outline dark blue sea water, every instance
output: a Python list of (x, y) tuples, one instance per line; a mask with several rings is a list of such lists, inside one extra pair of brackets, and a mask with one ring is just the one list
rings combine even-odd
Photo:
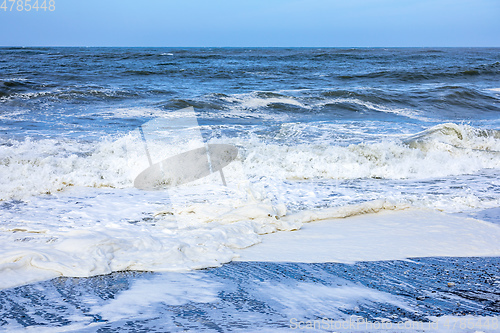
[[(248, 124), (262, 124), (261, 114), (276, 116), (272, 123), (279, 123), (284, 115), (291, 121), (326, 121), (331, 122), (354, 121), (376, 121), (410, 123), (422, 127), (445, 122), (465, 122), (479, 126), (498, 126), (498, 97), (500, 62), (500, 50), (495, 48), (431, 49), (421, 48), (399, 49), (353, 49), (213, 48), (2, 48), (0, 62), (2, 110), (2, 133), (10, 135), (39, 135), (50, 137), (65, 135), (86, 136), (96, 133), (125, 132), (158, 114), (193, 105), (197, 113), (210, 124), (232, 121)], [(116, 109), (142, 109), (144, 112), (121, 112), (117, 114)], [(244, 109), (250, 111), (239, 115), (237, 109)]]
[[(258, 243), (259, 235), (293, 228), (281, 217), (299, 212), (348, 207), (382, 201), (397, 207), (438, 210), (448, 214), (478, 218), (493, 224), (500, 221), (500, 48), (45, 48), (0, 48), (0, 287), (9, 288), (24, 284), (52, 292), (47, 282), (35, 283), (59, 276), (86, 277), (120, 271), (173, 271), (215, 267), (234, 258), (232, 250)], [(222, 187), (217, 175), (206, 182), (181, 189), (147, 192), (134, 188), (134, 178), (148, 166), (148, 153), (154, 163), (205, 143), (231, 144), (239, 150), (238, 158), (225, 173), (229, 187)], [(108, 313), (102, 297), (74, 319), (49, 320), (50, 325), (84, 325), (91, 316), (99, 323), (98, 313)], [(3, 324), (11, 328), (36, 325), (38, 319), (20, 320), (14, 311)], [(200, 300), (210, 305), (221, 290), (221, 281), (207, 284), (209, 290)], [(276, 324), (281, 309), (269, 317), (263, 315), (273, 303), (267, 298), (265, 308), (256, 309), (262, 327), (267, 318)], [(423, 314), (458, 314), (450, 305), (435, 305)], [(483, 308), (478, 302), (470, 305), (468, 313), (492, 315), (498, 307)], [(390, 312), (372, 308), (363, 314), (371, 318), (389, 316)], [(331, 316), (351, 313), (333, 300)], [(19, 289), (7, 289), (6, 295), (20, 303)], [(349, 306), (357, 307), (356, 290), (350, 291)], [(218, 319), (221, 330), (230, 329), (229, 319)], [(185, 297), (172, 305), (197, 301), (195, 296)], [(204, 275), (186, 276), (189, 286)], [(196, 309), (184, 310), (186, 318), (195, 318)], [(28, 299), (41, 297), (36, 291), (28, 291)], [(230, 306), (239, 310), (239, 302), (224, 300)], [(130, 313), (131, 319), (144, 309), (133, 308)], [(165, 139), (164, 126), (170, 126), (169, 140)], [(242, 302), (254, 302), (256, 296), (246, 296)], [(376, 295), (376, 302), (385, 302), (385, 295)], [(168, 283), (182, 284), (175, 275)], [(125, 308), (116, 318), (126, 318)], [(179, 128), (179, 119), (189, 119)], [(194, 287), (195, 294), (203, 293)]]

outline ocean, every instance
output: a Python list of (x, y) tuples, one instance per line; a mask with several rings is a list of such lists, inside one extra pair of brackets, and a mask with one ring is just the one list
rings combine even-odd
[[(311, 330), (332, 330), (335, 319), (347, 323), (353, 315), (373, 323), (406, 321), (428, 323), (440, 317), (460, 324), (460, 318), (486, 318), (498, 326), (481, 327), (485, 331), (498, 329), (500, 272), (498, 268), (500, 225), (500, 48), (33, 48), (0, 48), (0, 232), (0, 327), (10, 331), (32, 328), (62, 331), (227, 331), (286, 330), (304, 327), (296, 323), (329, 319)], [(349, 236), (343, 242), (353, 249), (316, 262), (313, 248), (297, 261), (293, 254), (278, 262), (279, 245), (266, 255), (266, 260), (243, 260), (246, 249), (258, 248), (277, 234), (297, 237), (317, 220), (356, 222), (361, 217), (387, 216), (388, 221), (402, 219), (398, 212), (411, 210), (417, 217), (429, 212), (445, 223), (433, 229), (441, 248), (429, 243), (414, 252), (398, 252), (405, 243), (396, 246), (390, 241), (376, 244), (370, 255), (361, 251), (366, 242)], [(220, 145), (232, 147), (238, 154), (219, 170), (212, 161), (206, 176), (197, 176), (184, 158), (189, 151)], [(136, 178), (153, 165), (168, 160), (164, 166), (181, 163), (176, 174), (190, 180), (177, 187), (161, 181), (155, 189), (138, 188)], [(466, 237), (459, 247), (443, 235), (448, 222), (472, 227), (455, 236)], [(434, 227), (426, 224), (426, 228), (407, 229), (410, 239), (417, 239)], [(381, 239), (392, 229), (375, 225), (368, 236)], [(469, 281), (459, 288), (438, 287), (452, 274), (455, 282)], [(408, 269), (419, 273), (407, 277)], [(363, 227), (351, 232), (363, 233)]]

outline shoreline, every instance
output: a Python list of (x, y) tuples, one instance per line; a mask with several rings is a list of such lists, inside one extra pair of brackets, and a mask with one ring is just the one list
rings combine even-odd
[[(361, 317), (366, 323), (431, 322), (437, 318), (468, 318), (498, 317), (500, 312), (500, 300), (498, 293), (500, 257), (480, 258), (447, 258), (433, 257), (403, 260), (360, 262), (354, 264), (320, 263), (231, 262), (220, 267), (185, 273), (120, 272), (88, 278), (60, 278), (1, 291), (2, 329), (13, 331), (35, 328), (50, 331), (115, 331), (124, 329), (158, 331), (175, 331), (192, 330), (208, 332), (217, 332), (230, 330), (243, 331), (266, 329), (270, 331), (291, 330), (293, 322), (329, 319), (340, 323)], [(496, 330), (483, 327), (483, 331), (492, 333)]]

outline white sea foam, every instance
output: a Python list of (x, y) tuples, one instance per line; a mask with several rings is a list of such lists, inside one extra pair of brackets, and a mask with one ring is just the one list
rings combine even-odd
[(335, 98), (333, 99), (328, 99), (324, 101), (315, 104), (315, 106), (322, 106), (330, 104), (339, 104), (344, 103), (357, 105), (366, 108), (366, 109), (380, 112), (389, 113), (395, 114), (407, 117), (412, 119), (416, 119), (425, 121), (429, 121), (430, 118), (422, 116), (418, 110), (406, 108), (394, 108), (365, 101), (355, 98)]
[[(304, 223), (327, 219), (340, 218), (383, 211), (404, 209), (408, 206), (379, 201), (328, 209), (301, 212), (287, 216), (284, 207), (276, 206), (265, 200), (259, 201), (252, 196), (245, 202), (218, 195), (219, 205), (203, 203), (193, 204), (175, 214), (187, 214), (192, 216), (190, 224), (180, 223), (174, 219), (163, 203), (151, 203), (155, 195), (150, 194), (141, 200), (131, 192), (119, 193), (114, 201), (108, 198), (104, 203), (99, 195), (94, 200), (85, 199), (85, 205), (76, 205), (64, 197), (45, 203), (43, 198), (32, 208), (24, 207), (24, 215), (15, 211), (7, 214), (8, 225), (4, 224), (0, 230), (0, 241), (3, 245), (0, 255), (0, 287), (5, 288), (58, 276), (90, 276), (125, 270), (168, 271), (183, 271), (218, 266), (235, 258), (245, 248), (259, 243), (261, 239), (259, 235), (300, 229)], [(336, 254), (335, 261), (370, 260), (373, 256), (396, 255), (405, 255), (389, 246), (384, 250), (372, 251), (368, 240), (358, 241), (363, 234), (371, 239), (385, 235), (391, 237), (386, 223), (378, 227), (376, 221), (370, 229), (366, 225), (346, 233), (353, 235), (351, 247), (359, 248), (360, 243), (370, 253), (358, 252), (329, 251), (330, 255)], [(458, 249), (452, 246), (455, 233), (449, 232), (451, 243), (442, 238), (437, 254), (445, 247), (449, 250), (443, 255), (449, 255)], [(410, 238), (422, 234), (422, 228), (429, 229), (424, 225), (412, 228)], [(266, 251), (266, 255), (279, 261), (279, 251)], [(481, 254), (491, 251), (491, 242), (487, 240)], [(433, 253), (433, 248), (428, 246), (422, 247), (417, 244), (416, 249), (426, 248), (425, 254)], [(469, 247), (461, 247), (457, 254), (470, 251)], [(477, 236), (481, 233), (477, 226), (471, 225)], [(89, 197), (83, 193), (75, 193), (77, 198)], [(498, 237), (490, 230), (485, 237)], [(413, 246), (408, 254), (423, 253), (415, 250)], [(33, 216), (41, 211), (45, 212), (48, 216)], [(463, 230), (467, 223), (457, 227), (455, 231)], [(316, 252), (314, 258), (322, 258), (322, 252)], [(324, 244), (316, 242), (321, 248), (328, 249)], [(469, 238), (468, 242), (474, 246), (475, 240)], [(307, 246), (300, 246), (303, 250), (307, 252)], [(76, 206), (69, 212), (70, 205)], [(396, 220), (390, 225), (397, 226)]]
[[(122, 270), (176, 271), (216, 266), (232, 260), (236, 256), (235, 251), (259, 243), (263, 234), (300, 229), (306, 222), (405, 208), (417, 202), (422, 206), (449, 209), (450, 205), (494, 208), (500, 199), (493, 191), (486, 200), (473, 193), (430, 195), (396, 193), (391, 187), (373, 192), (384, 200), (371, 201), (378, 196), (338, 187), (336, 196), (321, 199), (334, 203), (335, 208), (311, 209), (315, 204), (310, 202), (302, 212), (291, 214), (280, 200), (270, 197), (267, 191), (291, 180), (360, 179), (415, 180), (473, 173), (479, 170), (496, 170), (500, 168), (500, 141), (496, 131), (478, 130), (465, 125), (444, 124), (406, 138), (389, 137), (384, 142), (338, 145), (324, 137), (320, 142), (290, 146), (258, 138), (238, 137), (210, 141), (233, 144), (241, 149), (237, 162), (251, 181), (224, 188), (216, 174), (184, 187), (165, 192), (145, 192), (133, 188), (133, 180), (148, 164), (140, 134), (136, 133), (97, 142), (85, 142), (68, 139), (4, 140), (0, 142), (0, 175), (1, 199), (5, 201), (0, 222), (0, 279), (3, 288), (57, 276), (88, 276)], [(157, 161), (195, 147), (189, 142), (170, 144), (149, 137), (148, 143), (153, 159)], [(314, 194), (314, 187), (290, 192), (289, 203)], [(292, 126), (283, 130), (284, 140), (295, 132), (308, 130)], [(235, 162), (227, 167), (229, 184), (235, 167)], [(175, 198), (186, 205), (171, 205)], [(172, 214), (185, 218), (176, 221)], [(11, 202), (12, 197), (25, 202)], [(52, 193), (49, 197), (37, 194)], [(489, 173), (485, 173), (485, 179), (490, 179)]]
[[(255, 139), (235, 138), (223, 141), (240, 147), (240, 159), (248, 175), (255, 177), (270, 175), (284, 180), (381, 178), (386, 179), (420, 179), (472, 173), (482, 169), (500, 169), (500, 135), (495, 131), (478, 130), (465, 125), (445, 124), (436, 126), (429, 130), (402, 140), (392, 139), (381, 142), (354, 144), (347, 146), (336, 146), (334, 140), (325, 139), (323, 144), (301, 144), (290, 146)], [(136, 132), (114, 140), (108, 139), (95, 143), (56, 140), (52, 139), (15, 141), (7, 140), (0, 145), (0, 185), (1, 189), (0, 200), (12, 198), (25, 199), (32, 195), (44, 193), (54, 193), (69, 186), (104, 187), (121, 188), (132, 187), (134, 178), (147, 164), (143, 143)], [(167, 152), (171, 156), (173, 152), (181, 152), (186, 148), (173, 144), (169, 146), (162, 142), (151, 141), (152, 151)], [(285, 137), (290, 134), (288, 130), (283, 133)]]
[(91, 311), (98, 314), (104, 319), (108, 321), (113, 321), (130, 318), (132, 316), (137, 319), (141, 318), (146, 319), (153, 317), (156, 311), (155, 304), (160, 303), (167, 304), (172, 306), (185, 304), (189, 302), (206, 303), (211, 303), (218, 300), (217, 295), (223, 285), (214, 281), (207, 280), (207, 278), (196, 274), (172, 275), (167, 273), (157, 276), (150, 280), (139, 280), (127, 290), (121, 293), (114, 299), (104, 305), (94, 306)]
[(165, 117), (164, 112), (160, 110), (154, 108), (136, 107), (126, 107), (121, 108), (117, 108), (109, 109), (102, 110), (97, 113), (100, 118), (108, 119), (119, 118), (129, 118), (133, 119), (151, 117), (161, 117), (159, 116)]
[[(500, 140), (493, 131), (491, 135), (480, 133), (475, 133), (474, 129), (464, 125), (445, 124), (434, 127), (432, 131), (423, 133), (400, 142), (394, 140), (376, 143), (351, 145), (344, 147), (330, 144), (318, 145), (304, 145), (286, 146), (273, 144), (257, 145), (250, 146), (247, 150), (245, 157), (244, 164), (247, 168), (247, 172), (260, 175), (262, 170), (269, 174), (270, 169), (273, 175), (286, 179), (312, 179), (316, 178), (341, 179), (372, 178), (395, 179), (421, 179), (471, 173), (488, 168), (500, 168)], [(434, 137), (434, 133), (442, 133), (442, 129), (448, 131), (451, 127), (450, 132)]]
[[(30, 112), (29, 111), (29, 110), (24, 109), (22, 110), (11, 111), (9, 112), (0, 114), (0, 119), (3, 120), (15, 120), (17, 121), (22, 120), (26, 117), (22, 117)], [(6, 98), (4, 97), (0, 97), (0, 101), (2, 98)]]
[(448, 215), (430, 210), (410, 209), (398, 211), (383, 210), (376, 214), (357, 216), (352, 218), (338, 219), (339, 217), (348, 216), (352, 213), (365, 212), (378, 205), (369, 203), (348, 209), (326, 209), (316, 213), (307, 212), (289, 216), (289, 218), (304, 221), (313, 221), (313, 223), (307, 224), (298, 232), (282, 233), (263, 236), (263, 242), (247, 249), (237, 250), (241, 257), (237, 260), (250, 261), (295, 262), (341, 262), (346, 263), (360, 261), (398, 260), (413, 257), (446, 256), (453, 257), (500, 256), (500, 229), (498, 225), (474, 219)]
[(284, 104), (291, 105), (303, 108), (310, 108), (310, 106), (301, 102), (299, 99), (294, 98), (290, 96), (262, 97), (253, 92), (248, 94), (236, 94), (222, 98), (227, 102), (234, 104), (232, 107), (233, 110), (237, 110), (254, 109), (265, 107), (272, 104)]
[[(42, 198), (34, 198), (20, 215), (18, 211), (7, 211), (0, 227), (0, 241), (2, 245), (0, 256), (0, 287), (4, 288), (57, 276), (91, 276), (123, 270), (181, 271), (218, 266), (233, 259), (235, 249), (247, 247), (259, 242), (259, 234), (300, 228), (300, 223), (282, 220), (281, 216), (286, 211), (265, 201), (258, 201), (252, 196), (245, 202), (216, 194), (215, 198), (223, 199), (219, 205), (193, 203), (174, 214), (194, 216), (187, 225), (173, 219), (164, 202), (151, 203), (151, 199), (160, 200), (156, 193), (146, 193), (146, 198), (136, 195), (138, 190), (120, 191), (114, 195), (114, 200), (107, 196), (104, 202), (100, 195), (91, 199), (88, 194), (75, 189), (69, 198), (64, 196), (49, 202)], [(84, 206), (75, 202), (78, 208), (68, 211), (68, 206), (75, 205), (74, 197), (84, 202)], [(39, 215), (41, 211), (46, 215)]]
[[(307, 110), (320, 109), (327, 105), (348, 104), (366, 109), (372, 111), (398, 115), (418, 120), (436, 122), (431, 118), (424, 116), (422, 111), (416, 109), (404, 108), (396, 108), (374, 103), (357, 98), (347, 98), (343, 97), (331, 98), (325, 98), (320, 100), (299, 95), (306, 90), (288, 90), (284, 91), (277, 91), (277, 96), (262, 96), (257, 93), (235, 94), (221, 98), (230, 104), (229, 109), (234, 113), (243, 113), (249, 110), (254, 110), (266, 107), (273, 104), (284, 104), (298, 107)], [(261, 116), (268, 116), (265, 113)], [(295, 96), (296, 92), (300, 94)]]
[(293, 314), (294, 318), (343, 318), (347, 317), (345, 311), (352, 311), (363, 305), (378, 303), (390, 304), (396, 307), (403, 309), (411, 310), (410, 307), (396, 296), (359, 285), (347, 284), (343, 281), (343, 285), (328, 286), (314, 283), (298, 282), (289, 286), (282, 284), (274, 284), (265, 282), (261, 282), (258, 287), (258, 293), (262, 294), (266, 298), (272, 294), (272, 303), (277, 310), (283, 313), (288, 313)]

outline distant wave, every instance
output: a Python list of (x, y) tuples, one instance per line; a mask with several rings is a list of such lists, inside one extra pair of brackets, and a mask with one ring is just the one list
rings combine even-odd
[(476, 76), (494, 76), (500, 74), (500, 62), (493, 62), (495, 63), (486, 64), (468, 68), (461, 68), (451, 69), (446, 67), (442, 68), (436, 68), (430, 69), (426, 68), (414, 69), (409, 70), (408, 68), (396, 69), (389, 69), (363, 73), (342, 74), (337, 77), (344, 80), (357, 79), (389, 78), (404, 81), (414, 81), (434, 79), (439, 79), (454, 78)]
[(141, 96), (160, 95), (167, 95), (172, 93), (171, 91), (158, 89), (148, 89), (143, 91), (139, 91), (128, 89), (104, 87), (94, 85), (84, 86), (86, 85), (72, 86), (56, 86), (53, 84), (43, 84), (26, 81), (7, 81), (0, 83), (0, 98), (6, 101), (26, 101), (42, 99), (46, 99), (52, 101), (62, 101), (70, 103), (75, 102), (103, 100), (101, 101), (128, 99), (136, 98)]
[[(383, 117), (395, 116), (426, 121), (435, 117), (439, 118), (448, 115), (452, 115), (464, 108), (487, 112), (500, 111), (500, 98), (491, 91), (458, 86), (444, 86), (435, 88), (409, 92), (393, 90), (394, 91), (385, 91), (378, 89), (362, 89), (310, 90), (301, 93), (282, 91), (256, 91), (244, 94), (210, 94), (190, 99), (186, 98), (180, 99), (175, 98), (159, 105), (166, 109), (174, 109), (192, 106), (199, 110), (212, 110), (232, 112), (234, 116), (238, 116), (238, 111), (253, 110), (269, 113), (285, 112), (290, 115), (295, 114), (331, 114), (340, 117), (353, 117), (355, 113), (379, 115)], [(412, 97), (417, 94), (423, 102), (417, 104)], [(437, 109), (439, 113), (435, 114)]]

